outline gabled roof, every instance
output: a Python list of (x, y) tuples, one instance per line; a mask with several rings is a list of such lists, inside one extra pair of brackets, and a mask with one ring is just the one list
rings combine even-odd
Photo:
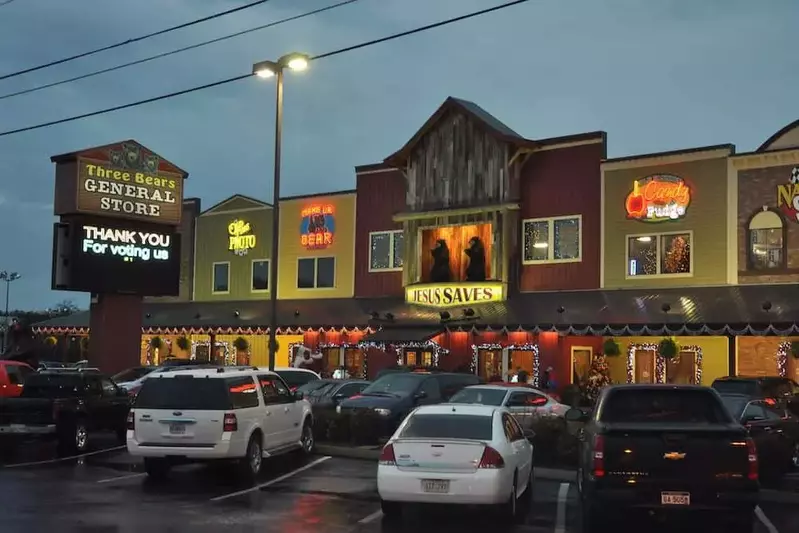
[(444, 102), (402, 148), (385, 159), (386, 163), (401, 159), (408, 154), (427, 133), (450, 111), (460, 112), (474, 119), (477, 124), (490, 134), (503, 141), (516, 144), (523, 144), (529, 142), (498, 119), (473, 102), (449, 96)]
[[(234, 210), (246, 208), (255, 208), (260, 207), (267, 208), (271, 208), (273, 205), (241, 194), (235, 194), (219, 202), (201, 213), (200, 216), (214, 212), (225, 212), (229, 210)], [(242, 204), (247, 207), (242, 207), (241, 205), (235, 206), (236, 203)]]
[(189, 173), (142, 144), (132, 139), (130, 139), (99, 146), (93, 147), (53, 156), (51, 158), (51, 162), (56, 163), (64, 163), (73, 161), (80, 157), (105, 157), (103, 153), (115, 148), (120, 147), (124, 144), (133, 144), (154, 155), (158, 156), (160, 164), (159, 169), (165, 171), (180, 174), (184, 179), (188, 177)]
[(764, 142), (755, 152), (761, 152), (768, 151), (771, 146), (782, 137), (790, 132), (795, 129), (799, 129), (799, 119), (792, 122), (781, 129), (775, 133)]

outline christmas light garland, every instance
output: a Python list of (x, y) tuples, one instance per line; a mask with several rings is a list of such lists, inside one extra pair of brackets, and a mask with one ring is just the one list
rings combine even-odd
[(785, 341), (778, 345), (777, 353), (777, 357), (778, 375), (781, 377), (785, 377), (787, 374), (788, 356), (791, 351), (791, 342)]
[(506, 349), (509, 351), (531, 351), (533, 354), (533, 386), (539, 386), (540, 364), (539, 348), (537, 344), (503, 345), (498, 343), (472, 345), (473, 356), (470, 365), (470, 372), (476, 374), (478, 365), (479, 351), (484, 350), (493, 351)]
[[(196, 349), (199, 347), (208, 347), (209, 351), (208, 355), (209, 361), (213, 361), (213, 357), (215, 356), (214, 350), (212, 350), (210, 341), (192, 341), (191, 342), (191, 351), (190, 360), (196, 360)], [(222, 341), (215, 341), (216, 348), (222, 347), (225, 364), (228, 364), (228, 360), (230, 356), (229, 343)]]
[[(392, 348), (397, 358), (397, 365), (401, 366), (403, 361), (402, 357), (404, 349), (413, 349), (432, 352), (433, 366), (438, 368), (441, 355), (449, 354), (449, 350), (442, 347), (437, 343), (433, 341), (393, 343), (381, 343), (366, 341), (358, 342), (358, 347), (364, 349), (364, 360), (366, 363), (368, 349), (377, 349), (389, 353), (388, 347)], [(367, 375), (365, 369), (364, 374), (365, 379)]]
[[(627, 383), (634, 383), (635, 355), (637, 351), (653, 351), (655, 355), (655, 383), (666, 383), (666, 359), (658, 354), (659, 343), (632, 343), (628, 346), (626, 366)], [(680, 346), (679, 352), (693, 352), (696, 358), (694, 370), (694, 377), (696, 385), (701, 383), (703, 368), (703, 353), (702, 348), (696, 345), (688, 345), (686, 346)]]

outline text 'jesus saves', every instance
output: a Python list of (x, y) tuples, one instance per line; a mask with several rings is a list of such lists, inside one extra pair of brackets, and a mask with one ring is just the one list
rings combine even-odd
[(106, 228), (94, 226), (83, 226), (84, 237), (81, 245), (82, 252), (102, 256), (109, 255), (123, 258), (127, 262), (131, 262), (137, 259), (145, 261), (154, 260), (167, 261), (170, 256), (170, 247), (172, 240), (170, 235), (151, 232), (147, 232)]

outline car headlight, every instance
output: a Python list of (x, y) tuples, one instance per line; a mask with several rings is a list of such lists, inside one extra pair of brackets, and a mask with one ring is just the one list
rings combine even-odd
[(373, 410), (375, 411), (376, 414), (383, 416), (390, 416), (391, 412), (389, 409), (377, 408)]
[(336, 413), (339, 414), (342, 412), (342, 408), (341, 405), (337, 405), (339, 406), (336, 406)]

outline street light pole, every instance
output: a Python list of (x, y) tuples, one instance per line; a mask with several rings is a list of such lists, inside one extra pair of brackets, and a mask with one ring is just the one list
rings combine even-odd
[(277, 61), (263, 61), (253, 65), (253, 73), (262, 78), (276, 77), (276, 105), (275, 128), (274, 161), (273, 181), (272, 242), (270, 258), (270, 281), (269, 285), (270, 303), (269, 338), (269, 371), (274, 370), (276, 361), (277, 346), (277, 330), (279, 326), (278, 313), (278, 276), (279, 254), (281, 156), (282, 144), (284, 72), (286, 68), (297, 71), (306, 70), (308, 63), (308, 55), (293, 53), (282, 57)]
[(20, 274), (16, 272), (0, 271), (0, 281), (4, 281), (6, 284), (5, 307), (4, 320), (5, 324), (4, 329), (2, 349), (1, 353), (5, 352), (8, 346), (8, 339), (10, 323), (9, 318), (10, 287), (11, 282), (15, 281), (21, 278)]

